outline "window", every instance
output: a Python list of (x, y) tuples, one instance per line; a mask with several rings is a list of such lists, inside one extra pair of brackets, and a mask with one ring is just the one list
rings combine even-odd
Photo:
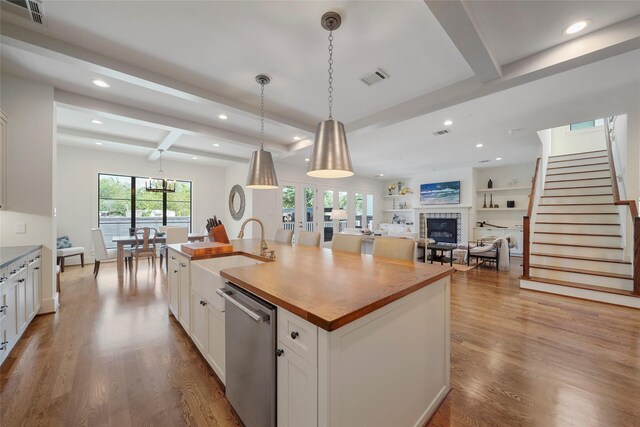
[(367, 194), (366, 197), (367, 222), (366, 222), (368, 230), (373, 230), (373, 223), (374, 201), (374, 196), (371, 194)]
[(570, 124), (570, 131), (572, 131), (589, 128), (604, 125), (604, 119), (594, 119), (596, 120), (592, 120), (575, 123)]
[[(339, 209), (347, 211), (347, 214), (351, 214), (348, 211), (348, 193), (343, 191), (339, 191), (338, 194), (338, 207)], [(342, 232), (347, 226), (347, 220), (338, 220), (338, 232)]]
[(191, 231), (192, 191), (192, 183), (188, 181), (176, 181), (176, 193), (161, 193), (147, 192), (145, 188), (146, 178), (129, 176), (98, 174), (98, 226), (102, 229), (107, 247), (116, 247), (111, 238), (116, 236), (129, 234), (129, 228), (136, 227), (150, 227), (157, 228), (163, 225), (178, 226), (187, 226)]
[(324, 242), (331, 241), (333, 236), (333, 221), (331, 218), (331, 212), (333, 208), (333, 190), (324, 190), (324, 210), (323, 214)]
[(355, 227), (358, 228), (362, 228), (362, 224), (363, 206), (363, 197), (361, 193), (355, 193)]

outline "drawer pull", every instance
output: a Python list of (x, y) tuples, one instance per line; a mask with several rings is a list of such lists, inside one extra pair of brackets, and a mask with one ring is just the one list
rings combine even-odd
[(18, 270), (13, 270), (9, 273), (12, 275), (16, 273), (17, 271)]
[(181, 265), (179, 266), (183, 268), (186, 267), (186, 264), (182, 263), (178, 264)]
[(4, 305), (0, 306), (0, 313), (4, 313), (8, 307), (8, 305)]
[(208, 304), (207, 301), (201, 300), (200, 303), (202, 306), (206, 306)]
[(170, 256), (171, 259), (174, 260), (176, 259), (174, 256)]
[(173, 270), (174, 273), (178, 273), (178, 270)]
[(299, 335), (300, 334), (296, 331), (292, 331), (290, 335), (293, 340), (295, 340)]
[(19, 279), (18, 282), (19, 283), (25, 282), (25, 279), (23, 278), (21, 279)]
[(38, 270), (41, 268), (39, 267), (34, 267), (34, 270)]
[(281, 357), (284, 353), (284, 350), (282, 349), (277, 349), (276, 352), (277, 357)]
[(8, 342), (9, 341), (5, 341), (1, 343), (0, 344), (0, 351), (2, 351), (6, 350)]

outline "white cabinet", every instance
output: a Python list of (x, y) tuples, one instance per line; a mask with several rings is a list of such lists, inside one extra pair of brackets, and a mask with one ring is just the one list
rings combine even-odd
[(7, 152), (7, 118), (1, 110), (0, 113), (0, 209), (6, 209), (6, 197), (7, 179), (6, 170), (7, 160), (6, 156)]
[(188, 334), (190, 331), (190, 259), (187, 257), (175, 251), (170, 248), (168, 253), (169, 261), (169, 275), (168, 279), (169, 293), (169, 307), (171, 311), (183, 327)]
[(278, 427), (316, 426), (318, 422), (318, 373), (317, 369), (318, 347), (318, 328), (309, 322), (281, 308), (278, 308), (277, 323), (278, 348), (277, 353), (277, 399)]
[(317, 426), (318, 421), (318, 396), (317, 392), (318, 382), (317, 368), (297, 354), (283, 343), (278, 342), (277, 373), (277, 418), (279, 427), (292, 427)]
[(194, 343), (197, 347), (223, 383), (225, 385), (225, 313), (219, 309), (220, 304), (204, 297), (198, 293), (192, 291), (191, 298), (192, 321), (191, 328), (191, 337)]
[(0, 363), (2, 363), (30, 322), (37, 313), (41, 305), (40, 286), (41, 282), (40, 259), (40, 249), (27, 255), (13, 262), (0, 271)]

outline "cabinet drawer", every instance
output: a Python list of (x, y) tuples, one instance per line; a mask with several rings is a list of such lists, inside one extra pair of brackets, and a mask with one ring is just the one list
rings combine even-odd
[(317, 326), (316, 326), (281, 308), (278, 308), (277, 318), (278, 336), (278, 340), (280, 341), (314, 366), (317, 366)]

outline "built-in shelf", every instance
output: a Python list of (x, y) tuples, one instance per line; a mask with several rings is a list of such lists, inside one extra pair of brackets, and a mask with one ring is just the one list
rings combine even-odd
[(478, 208), (477, 211), (526, 211), (529, 209), (525, 208)]
[(511, 187), (490, 188), (477, 189), (476, 191), (479, 192), (492, 192), (509, 191), (514, 190), (512, 191), (519, 190), (531, 190), (530, 186), (515, 186)]
[(414, 212), (414, 209), (384, 209), (383, 212)]
[(409, 198), (413, 196), (415, 194), (409, 194), (403, 195), (393, 194), (391, 195), (385, 195), (382, 197), (387, 198)]

